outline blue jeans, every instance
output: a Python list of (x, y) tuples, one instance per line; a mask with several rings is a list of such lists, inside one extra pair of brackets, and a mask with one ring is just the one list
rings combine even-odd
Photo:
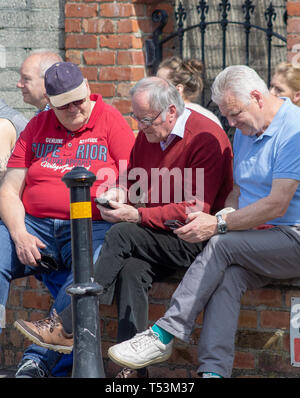
[[(6, 227), (2, 221), (0, 221), (0, 256), (1, 260), (0, 267), (0, 306), (4, 309), (8, 297), (10, 282), (15, 279), (31, 275), (35, 275), (45, 283), (55, 300), (52, 308), (59, 313), (70, 304), (71, 299), (65, 290), (72, 282), (73, 277), (72, 272), (72, 264), (71, 225), (70, 220), (47, 219), (37, 218), (26, 214), (25, 221), (27, 231), (38, 238), (48, 246), (43, 251), (53, 255), (61, 266), (59, 271), (46, 272), (44, 267), (33, 267), (27, 266), (21, 263), (16, 255), (15, 246)], [(63, 355), (35, 345), (32, 345), (24, 352), (23, 359), (34, 359), (48, 374)], [(98, 258), (105, 234), (112, 224), (102, 221), (92, 221), (93, 256), (94, 261)]]

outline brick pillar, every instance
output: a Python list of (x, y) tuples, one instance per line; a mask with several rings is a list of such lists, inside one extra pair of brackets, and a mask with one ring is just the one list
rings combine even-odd
[(151, 36), (154, 28), (151, 18), (153, 9), (160, 8), (171, 10), (169, 2), (161, 2), (154, 0), (111, 1), (89, 0), (67, 0), (65, 6), (65, 39), (66, 59), (79, 65), (84, 75), (89, 81), (92, 92), (101, 94), (106, 102), (115, 106), (127, 119), (132, 128), (136, 129), (136, 123), (129, 118), (131, 107), (128, 92), (135, 82), (146, 76), (145, 59), (143, 50), (145, 38)]
[(287, 12), (288, 16), (287, 31), (287, 52), (288, 50), (287, 57), (288, 61), (298, 64), (300, 67), (300, 1), (295, 1), (291, 0), (287, 2)]

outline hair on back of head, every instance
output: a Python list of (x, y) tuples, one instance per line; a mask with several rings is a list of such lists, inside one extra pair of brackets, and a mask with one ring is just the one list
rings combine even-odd
[(300, 90), (300, 66), (296, 65), (286, 62), (282, 62), (276, 66), (275, 69), (274, 74), (278, 74), (282, 75), (285, 79), (286, 83), (290, 88), (296, 92)]
[(167, 77), (175, 86), (181, 84), (183, 87), (183, 95), (184, 99), (188, 99), (189, 101), (193, 101), (197, 99), (201, 93), (203, 89), (203, 82), (202, 77), (203, 69), (203, 65), (201, 61), (196, 59), (188, 59), (184, 60), (177, 56), (173, 56), (162, 61), (159, 65), (158, 69), (166, 68), (164, 69), (168, 70)]

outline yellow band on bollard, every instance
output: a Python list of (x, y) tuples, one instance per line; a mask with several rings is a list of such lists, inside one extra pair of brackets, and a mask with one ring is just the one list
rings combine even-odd
[(70, 219), (90, 218), (92, 217), (91, 202), (75, 202), (70, 204)]

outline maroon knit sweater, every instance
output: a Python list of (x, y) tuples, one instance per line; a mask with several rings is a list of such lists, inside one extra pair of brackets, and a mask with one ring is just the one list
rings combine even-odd
[[(183, 138), (176, 137), (164, 152), (158, 143), (149, 143), (141, 130), (138, 135), (131, 153), (130, 163), (127, 172), (129, 193), (130, 197), (139, 193), (138, 188), (139, 186), (145, 194), (145, 207), (139, 207), (142, 225), (157, 228), (166, 229), (163, 222), (169, 219), (177, 219), (184, 221), (189, 212), (199, 210), (212, 214), (224, 207), (224, 202), (233, 186), (232, 165), (232, 151), (230, 142), (226, 134), (215, 122), (196, 112), (192, 111), (186, 123)], [(197, 175), (196, 169), (203, 169), (204, 177), (202, 185), (199, 177), (201, 173)], [(168, 178), (171, 171), (176, 177)], [(165, 177), (157, 177), (160, 171)]]

